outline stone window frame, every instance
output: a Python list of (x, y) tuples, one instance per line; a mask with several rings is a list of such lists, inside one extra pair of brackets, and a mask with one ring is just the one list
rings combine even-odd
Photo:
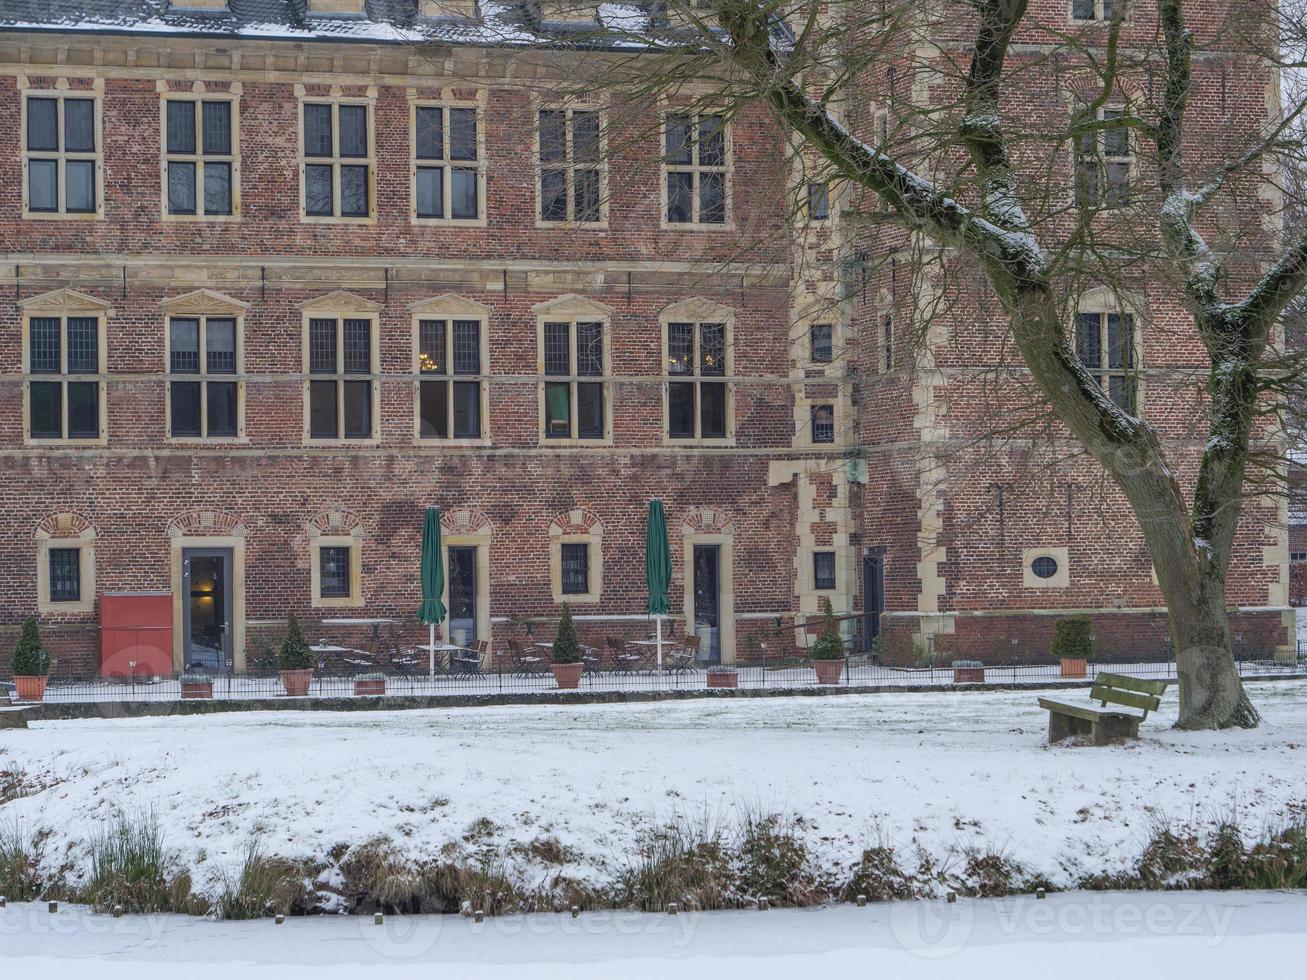
[[(305, 447), (351, 447), (380, 445), (381, 425), (380, 319), (382, 304), (345, 292), (338, 291), (300, 304), (301, 319), (302, 443)], [(346, 380), (368, 380), (371, 385), (370, 436), (363, 438), (345, 438), (343, 432), (343, 407), (344, 389), (341, 383), (337, 396), (342, 428), (341, 436), (336, 438), (317, 438), (311, 436), (310, 399), (310, 386), (313, 380), (325, 380), (329, 378), (338, 382)], [(343, 371), (343, 328), (338, 330), (338, 371), (330, 375), (310, 375), (310, 321), (314, 319), (367, 319), (371, 325), (371, 374), (346, 375)]]
[[(596, 604), (602, 601), (603, 583), (603, 544), (604, 530), (602, 524), (596, 523), (588, 528), (578, 522), (574, 512), (565, 526), (556, 518), (549, 528), (550, 585), (553, 602), (558, 605), (564, 602), (571, 604)], [(564, 593), (562, 587), (562, 548), (563, 544), (585, 544), (588, 548), (587, 592), (582, 593)]]
[[(377, 88), (369, 85), (363, 95), (345, 95), (341, 86), (333, 84), (328, 94), (310, 93), (304, 84), (296, 83), (294, 89), (297, 105), (297, 130), (296, 143), (299, 178), (299, 222), (313, 224), (375, 224), (378, 219), (378, 185), (376, 139), (376, 118)], [(339, 109), (340, 105), (363, 105), (367, 111), (367, 157), (343, 157), (339, 156)], [(307, 157), (305, 141), (305, 107), (309, 104), (330, 104), (332, 108), (333, 132), (333, 153), (331, 157)], [(366, 165), (368, 169), (367, 193), (368, 214), (351, 216), (340, 214), (339, 168), (343, 165)], [(307, 211), (307, 166), (325, 164), (333, 166), (333, 215), (310, 215)]]
[[(733, 447), (736, 443), (735, 338), (735, 310), (702, 297), (696, 297), (672, 304), (659, 312), (661, 393), (662, 407), (661, 441), (663, 446)], [(668, 361), (669, 324), (691, 322), (695, 324), (695, 353), (696, 363), (702, 324), (720, 323), (724, 324), (725, 374), (717, 380), (725, 384), (725, 437), (702, 437), (701, 432), (701, 415), (696, 397), (695, 438), (673, 438), (669, 435), (670, 417), (669, 395), (671, 383), (691, 377), (699, 384), (700, 375), (684, 376), (671, 376)]]
[[(1133, 367), (1131, 373), (1115, 369), (1086, 369), (1094, 378), (1128, 374), (1134, 378), (1134, 407), (1128, 413), (1141, 418), (1145, 410), (1147, 389), (1143, 356), (1142, 324), (1147, 320), (1147, 313), (1134, 293), (1115, 291), (1107, 287), (1096, 287), (1080, 295), (1074, 306), (1071, 340), (1072, 348), (1077, 354), (1082, 315), (1097, 315), (1103, 318), (1100, 323), (1100, 332), (1106, 333), (1106, 316), (1113, 314), (1129, 315), (1132, 319), (1132, 346)], [(1100, 388), (1109, 399), (1108, 391)]]
[(1109, 5), (1123, 8), (1123, 21), (1129, 21), (1131, 4), (1124, 0), (1098, 0), (1093, 0), (1094, 14), (1091, 18), (1078, 17), (1075, 13), (1075, 0), (1067, 0), (1067, 15), (1068, 23), (1075, 25), (1104, 24), (1109, 22), (1111, 14), (1107, 9)]
[[(823, 224), (829, 224), (834, 215), (834, 191), (828, 178), (818, 180), (809, 180), (805, 182), (802, 205), (802, 211), (809, 222), (819, 222)], [(824, 213), (820, 213), (814, 206), (820, 200), (824, 205)]]
[[(249, 442), (246, 432), (246, 390), (244, 320), (249, 304), (207, 289), (202, 289), (161, 301), (160, 306), (164, 318), (163, 370), (165, 377), (164, 406), (164, 437), (169, 443), (190, 444), (240, 444)], [(203, 354), (204, 323), (207, 319), (225, 319), (235, 320), (236, 365), (234, 375), (221, 375), (222, 379), (236, 382), (237, 433), (230, 436), (173, 436), (172, 431), (172, 413), (171, 384), (174, 379), (182, 381), (200, 381), (202, 385), (201, 406), (202, 425), (206, 414), (208, 373)], [(173, 375), (171, 367), (171, 321), (175, 319), (200, 319), (201, 369), (199, 374)]]
[[(243, 86), (237, 81), (230, 88), (211, 90), (202, 81), (196, 81), (190, 89), (168, 89), (165, 82), (159, 82), (160, 106), (160, 193), (161, 221), (171, 223), (220, 222), (237, 222), (241, 220), (241, 205), (240, 100)], [(188, 101), (196, 105), (197, 145), (195, 154), (170, 154), (167, 148), (167, 121), (168, 103), (172, 101)], [(225, 101), (230, 105), (231, 139), (231, 153), (226, 155), (207, 156), (202, 153), (202, 103)], [(231, 213), (210, 215), (202, 211), (203, 194), (200, 165), (209, 160), (229, 163), (231, 168)], [(170, 160), (194, 162), (197, 168), (196, 189), (197, 209), (195, 214), (174, 214), (169, 211), (167, 167)]]
[[(847, 366), (845, 357), (851, 337), (845, 310), (834, 300), (814, 299), (800, 307), (792, 322), (790, 334), (791, 346), (795, 353), (790, 369), (793, 397), (793, 445), (797, 448), (815, 448), (820, 451), (827, 450), (840, 441), (848, 412), (846, 391), (838, 385), (846, 378)], [(813, 439), (812, 410), (821, 405), (829, 405), (832, 410), (833, 440), (818, 443)], [(831, 360), (818, 362), (812, 358), (812, 331), (818, 326), (830, 327)], [(808, 384), (835, 388), (829, 394), (809, 397)]]
[[(442, 90), (439, 95), (423, 96), (411, 89), (408, 93), (409, 153), (409, 221), (416, 226), (455, 227), (484, 227), (488, 224), (486, 117), (486, 91), (479, 89), (473, 98), (457, 97), (452, 90)], [(449, 216), (452, 209), (452, 172), (454, 161), (448, 159), (449, 119), (447, 111), (452, 108), (475, 109), (477, 133), (476, 135), (477, 155), (476, 161), (458, 161), (465, 167), (470, 164), (477, 174), (477, 198), (478, 216), (474, 218), (456, 218)], [(431, 160), (430, 164), (443, 166), (442, 188), (446, 213), (446, 217), (418, 216), (417, 173), (420, 166), (428, 165), (417, 158), (417, 112), (418, 108), (441, 108), (443, 115), (446, 157), (439, 161)]]
[[(310, 532), (309, 548), (310, 556), (310, 599), (312, 608), (359, 608), (366, 605), (362, 584), (362, 560), (363, 536), (361, 527), (356, 527), (346, 533), (327, 534), (315, 527)], [(322, 596), (321, 591), (321, 552), (323, 548), (335, 548), (344, 547), (349, 549), (349, 594), (344, 596)]]
[[(606, 107), (596, 102), (566, 99), (556, 103), (547, 103), (537, 97), (531, 100), (533, 140), (532, 148), (535, 189), (534, 223), (536, 228), (544, 230), (566, 229), (576, 231), (605, 231), (609, 229), (609, 196), (608, 113)], [(584, 166), (579, 169), (597, 169), (599, 173), (599, 215), (597, 221), (585, 222), (575, 220), (574, 170), (578, 169), (571, 158), (572, 150), (572, 115), (577, 111), (597, 113), (599, 129), (599, 159), (592, 167)], [(560, 166), (545, 167), (540, 158), (541, 147), (540, 112), (550, 110), (565, 111), (566, 162)], [(542, 176), (544, 169), (565, 169), (568, 179), (567, 218), (562, 220), (544, 220), (541, 215), (543, 200)]]
[[(65, 288), (52, 291), (19, 301), (22, 324), (21, 369), (23, 380), (23, 437), (25, 446), (105, 446), (108, 441), (108, 417), (107, 394), (108, 369), (107, 352), (107, 320), (116, 312), (110, 304), (89, 295)], [(31, 435), (30, 387), (33, 381), (47, 381), (57, 378), (65, 390), (62, 402), (64, 431), (67, 424), (67, 408), (66, 385), (73, 376), (77, 381), (98, 383), (99, 436), (92, 438), (57, 438), (35, 437)], [(98, 372), (93, 374), (69, 375), (65, 370), (67, 361), (66, 320), (70, 317), (94, 317), (97, 321)], [(42, 318), (57, 318), (61, 320), (61, 338), (60, 347), (61, 369), (59, 374), (33, 374), (30, 369), (31, 345), (31, 320)]]
[[(832, 548), (814, 548), (811, 553), (812, 588), (814, 592), (834, 592), (839, 591), (838, 576), (838, 555), (836, 549)], [(830, 556), (831, 572), (830, 585), (822, 584), (818, 574), (818, 559), (825, 556)]]
[[(1070, 587), (1069, 549), (1063, 545), (1052, 547), (1035, 547), (1023, 549), (1022, 556), (1022, 565), (1023, 587), (1028, 588), (1048, 589), (1052, 588), (1063, 589)], [(1033, 570), (1033, 563), (1040, 558), (1050, 558), (1057, 563), (1057, 571), (1050, 578), (1040, 578)]]
[[(659, 163), (659, 225), (662, 230), (702, 232), (735, 231), (735, 216), (733, 204), (733, 176), (734, 166), (733, 135), (734, 125), (726, 110), (691, 106), (679, 107), (664, 103), (660, 108), (658, 157)], [(674, 115), (691, 115), (695, 118), (696, 134), (701, 116), (720, 115), (723, 119), (724, 153), (722, 166), (704, 166), (698, 163), (697, 148), (691, 164), (671, 164), (668, 159), (666, 142), (668, 118)], [(692, 220), (684, 222), (668, 221), (668, 174), (674, 170), (679, 171), (689, 170), (697, 175), (703, 172), (723, 172), (724, 218), (720, 223), (706, 223), (699, 220), (699, 197), (697, 193), (692, 196)]]
[[(538, 441), (540, 446), (609, 447), (613, 446), (613, 398), (612, 347), (614, 308), (578, 294), (568, 294), (535, 305), (531, 308), (536, 318), (537, 363)], [(599, 438), (580, 438), (572, 434), (564, 438), (547, 435), (546, 384), (569, 382), (572, 411), (571, 432), (576, 433), (576, 386), (577, 382), (602, 384), (604, 404), (603, 436)], [(545, 376), (545, 323), (569, 322), (569, 365), (574, 371), (577, 363), (576, 323), (601, 323), (601, 335), (604, 342), (601, 376)]]
[[(413, 411), (413, 426), (412, 437), (414, 446), (467, 447), (488, 447), (492, 445), (490, 430), (490, 354), (489, 331), (492, 312), (489, 306), (453, 293), (414, 303), (409, 306), (411, 318), (411, 359)], [(455, 438), (423, 437), (421, 433), (421, 384), (423, 380), (432, 380), (433, 376), (420, 374), (420, 325), (422, 321), (434, 319), (451, 320), (474, 320), (479, 323), (480, 361), (480, 374), (459, 376), (466, 380), (476, 380), (480, 385), (481, 436), (475, 438)], [(455, 376), (448, 374), (443, 376), (452, 381)]]
[[(79, 532), (65, 535), (54, 534), (44, 527), (39, 527), (36, 532), (36, 562), (37, 614), (48, 615), (87, 613), (94, 611), (96, 600), (95, 552), (94, 542), (97, 535), (93, 526), (88, 525)], [(65, 549), (79, 550), (79, 598), (75, 601), (52, 601), (50, 593), (50, 550)]]
[[(53, 87), (31, 87), (27, 76), (21, 75), (17, 78), (20, 107), (19, 129), (22, 206), (23, 220), (75, 220), (91, 221), (103, 219), (105, 203), (103, 107), (104, 103), (104, 78), (95, 78), (88, 89), (72, 89), (67, 78), (58, 78)], [(58, 98), (57, 116), (59, 131), (59, 149), (55, 151), (29, 151), (27, 145), (28, 99), (33, 98)], [(90, 99), (93, 103), (95, 149), (91, 152), (75, 151), (70, 154), (64, 148), (64, 117), (63, 100), (70, 99)], [(30, 208), (29, 162), (34, 156), (43, 159), (57, 159), (59, 209), (55, 211), (35, 211)], [(94, 175), (95, 210), (70, 212), (64, 206), (66, 192), (65, 163), (69, 159), (94, 161)]]
[[(1108, 153), (1105, 144), (1106, 135), (1112, 127), (1100, 126), (1091, 131), (1095, 146), (1094, 160), (1099, 169), (1094, 202), (1082, 199), (1082, 163), (1090, 156), (1083, 151), (1084, 133), (1072, 136), (1072, 158), (1071, 189), (1074, 206), (1098, 212), (1122, 210), (1131, 206), (1133, 193), (1140, 179), (1140, 165), (1137, 138), (1129, 126), (1118, 126), (1125, 133), (1126, 153)], [(1128, 168), (1124, 199), (1114, 203), (1109, 203), (1108, 165), (1125, 161)], [(1093, 109), (1095, 122), (1104, 124), (1108, 113), (1130, 114), (1133, 110), (1128, 99), (1119, 98)]]

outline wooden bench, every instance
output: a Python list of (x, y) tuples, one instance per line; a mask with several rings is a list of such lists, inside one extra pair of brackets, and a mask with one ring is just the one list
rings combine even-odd
[[(1076, 704), (1040, 697), (1039, 705), (1049, 712), (1049, 744), (1074, 735), (1088, 735), (1097, 747), (1114, 741), (1138, 737), (1139, 726), (1149, 712), (1158, 710), (1161, 695), (1165, 692), (1167, 682), (1163, 680), (1147, 680), (1111, 673), (1099, 673), (1090, 691), (1090, 700), (1099, 704)], [(1106, 707), (1110, 704), (1141, 710), (1143, 714)]]

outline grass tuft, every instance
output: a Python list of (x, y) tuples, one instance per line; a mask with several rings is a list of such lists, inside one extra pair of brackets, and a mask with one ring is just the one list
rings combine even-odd
[(304, 863), (282, 858), (265, 856), (257, 837), (249, 843), (238, 875), (234, 876), (224, 873), (222, 890), (217, 900), (215, 911), (220, 919), (247, 920), (275, 914), (301, 914), (311, 909), (314, 903)]
[(90, 842), (91, 878), (83, 893), (83, 899), (101, 912), (120, 905), (128, 912), (188, 911), (192, 909), (190, 877), (180, 868), (178, 858), (166, 847), (163, 832), (156, 813), (149, 811), (133, 815), (119, 814)]
[(30, 901), (40, 897), (45, 883), (42, 874), (41, 868), (44, 855), (44, 844), (49, 832), (30, 832), (17, 819), (0, 828), (0, 893), (15, 901)]

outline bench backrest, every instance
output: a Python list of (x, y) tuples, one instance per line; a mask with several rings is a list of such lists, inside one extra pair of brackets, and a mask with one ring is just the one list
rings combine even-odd
[(1160, 705), (1160, 697), (1165, 691), (1167, 682), (1163, 680), (1148, 680), (1112, 673), (1098, 673), (1090, 692), (1091, 699), (1099, 702), (1103, 707), (1111, 703), (1143, 710), (1146, 718), (1148, 712), (1157, 710)]

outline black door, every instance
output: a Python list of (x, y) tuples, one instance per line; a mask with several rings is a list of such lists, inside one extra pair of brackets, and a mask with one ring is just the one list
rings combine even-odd
[(695, 627), (701, 637), (699, 657), (704, 662), (719, 663), (721, 658), (720, 641), (720, 547), (716, 545), (694, 545), (693, 550), (693, 590)]
[(873, 642), (879, 634), (881, 626), (881, 617), (885, 607), (885, 599), (884, 566), (885, 556), (883, 548), (869, 548), (864, 552), (863, 569), (864, 609), (863, 636), (864, 650), (873, 650)]
[(450, 547), (448, 551), (449, 567), (449, 637), (451, 642), (461, 646), (469, 646), (478, 639), (477, 632), (476, 613), (477, 547)]
[(186, 549), (183, 554), (183, 569), (185, 664), (186, 669), (201, 669), (212, 672), (230, 672), (232, 663), (231, 640), (231, 549)]

